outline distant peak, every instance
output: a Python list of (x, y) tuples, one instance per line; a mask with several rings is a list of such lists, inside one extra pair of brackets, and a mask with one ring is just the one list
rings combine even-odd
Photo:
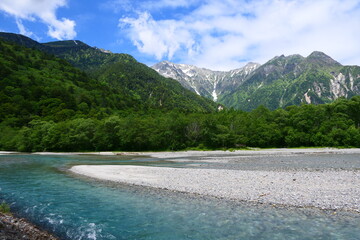
[(174, 63), (170, 62), (166, 60), (159, 62), (153, 65), (152, 67), (155, 68), (166, 66), (174, 66)]
[(290, 58), (304, 58), (302, 55), (298, 54), (293, 54), (288, 56)]
[(165, 60), (159, 63), (166, 64), (174, 64), (174, 63), (167, 60)]
[(319, 63), (321, 63), (327, 65), (340, 65), (338, 66), (342, 65), (336, 61), (332, 58), (324, 53), (320, 51), (315, 51), (311, 53), (306, 59), (311, 61), (315, 61)]
[(260, 66), (261, 64), (254, 62), (249, 62), (243, 67), (249, 67), (256, 66)]
[(273, 57), (273, 58), (268, 61), (269, 62), (270, 62), (284, 58), (286, 57), (282, 54), (283, 55)]
[(63, 41), (56, 41), (44, 43), (43, 44), (48, 46), (55, 47), (90, 47), (90, 46), (79, 40), (65, 40)]
[(25, 39), (36, 42), (36, 41), (24, 35), (14, 33), (2, 32), (0, 30), (0, 37), (6, 39), (6, 38), (21, 39)]
[(279, 56), (276, 56), (269, 61), (280, 59), (286, 59), (301, 58), (305, 58), (299, 54), (292, 54), (287, 56), (283, 54)]
[(160, 62), (159, 62), (154, 65), (171, 65), (175, 64), (169, 61), (165, 60)]
[(174, 68), (185, 70), (183, 69), (204, 69), (193, 65), (185, 64), (175, 63), (165, 60), (163, 61), (162, 61), (158, 63), (153, 66), (154, 68), (170, 66)]
[(319, 51), (314, 51), (307, 57), (310, 58), (316, 58), (314, 57), (319, 58), (320, 56), (320, 58), (324, 57), (325, 58), (331, 58), (331, 57), (327, 55), (323, 52)]

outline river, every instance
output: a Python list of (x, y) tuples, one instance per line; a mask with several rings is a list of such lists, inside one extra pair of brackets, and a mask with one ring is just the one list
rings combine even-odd
[(256, 169), (267, 168), (300, 168), (312, 169), (329, 167), (340, 168), (359, 169), (360, 162), (357, 155), (346, 154), (342, 155), (319, 155), (288, 157), (251, 157), (241, 160), (210, 163), (211, 158), (206, 161), (195, 158), (159, 159), (147, 157), (71, 155), (0, 155), (0, 199), (10, 203), (13, 211), (48, 230), (63, 239), (206, 239), (335, 239), (358, 240), (360, 235), (360, 214), (348, 212), (337, 212), (306, 208), (277, 207), (241, 202), (235, 202), (147, 188), (101, 182), (71, 174), (68, 170), (73, 165), (88, 164), (112, 164), (190, 167)]

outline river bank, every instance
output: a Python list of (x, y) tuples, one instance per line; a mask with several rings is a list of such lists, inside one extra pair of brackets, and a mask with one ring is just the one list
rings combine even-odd
[(268, 149), (252, 148), (254, 149), (240, 150), (221, 150), (201, 151), (193, 150), (183, 151), (169, 152), (165, 151), (161, 152), (127, 152), (111, 151), (89, 152), (40, 152), (26, 153), (10, 151), (0, 151), (0, 155), (19, 154), (48, 155), (89, 155), (112, 156), (116, 155), (141, 156), (149, 156), (157, 158), (181, 157), (192, 156), (192, 157), (218, 154), (225, 155), (265, 155), (304, 154), (360, 154), (360, 148), (278, 148)]
[(59, 239), (45, 231), (39, 228), (23, 218), (18, 218), (10, 214), (6, 214), (0, 213), (0, 240), (25, 240), (23, 239), (32, 240), (57, 240)]
[(283, 148), (263, 149), (253, 148), (255, 149), (239, 150), (230, 150), (232, 151), (224, 150), (198, 151), (196, 150), (180, 151), (170, 152), (166, 151), (160, 152), (119, 152), (115, 151), (97, 152), (35, 152), (30, 154), (41, 155), (90, 155), (111, 156), (115, 155), (134, 156), (148, 156), (156, 158), (167, 158), (188, 157), (192, 157), (212, 155), (230, 155), (228, 156), (237, 155), (282, 155), (305, 154), (360, 154), (360, 148), (346, 148), (342, 149), (336, 148), (294, 148), (296, 149), (288, 148)]

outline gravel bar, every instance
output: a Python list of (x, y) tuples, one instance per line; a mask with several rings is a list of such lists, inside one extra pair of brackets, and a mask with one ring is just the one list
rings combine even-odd
[(323, 209), (355, 211), (360, 213), (360, 171), (354, 170), (330, 170), (308, 171), (254, 171), (215, 169), (176, 168), (160, 167), (134, 166), (104, 165), (97, 166), (90, 165), (82, 165), (78, 166), (74, 166), (69, 170), (74, 173), (97, 179), (157, 188), (234, 200), (280, 205), (284, 205), (300, 207), (315, 207)]

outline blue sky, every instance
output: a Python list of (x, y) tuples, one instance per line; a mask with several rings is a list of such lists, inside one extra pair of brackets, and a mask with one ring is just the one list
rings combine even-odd
[(263, 63), (275, 56), (297, 54), (305, 56), (316, 50), (324, 52), (343, 64), (360, 65), (360, 0), (205, 0), (106, 0), (102, 1), (88, 0), (0, 0), (0, 31), (21, 33), (41, 42), (45, 42), (66, 39), (78, 39), (90, 45), (110, 50), (116, 53), (127, 53), (132, 55), (139, 61), (149, 65), (164, 60), (180, 63), (191, 64), (216, 70), (227, 70), (243, 67), (248, 61)]

